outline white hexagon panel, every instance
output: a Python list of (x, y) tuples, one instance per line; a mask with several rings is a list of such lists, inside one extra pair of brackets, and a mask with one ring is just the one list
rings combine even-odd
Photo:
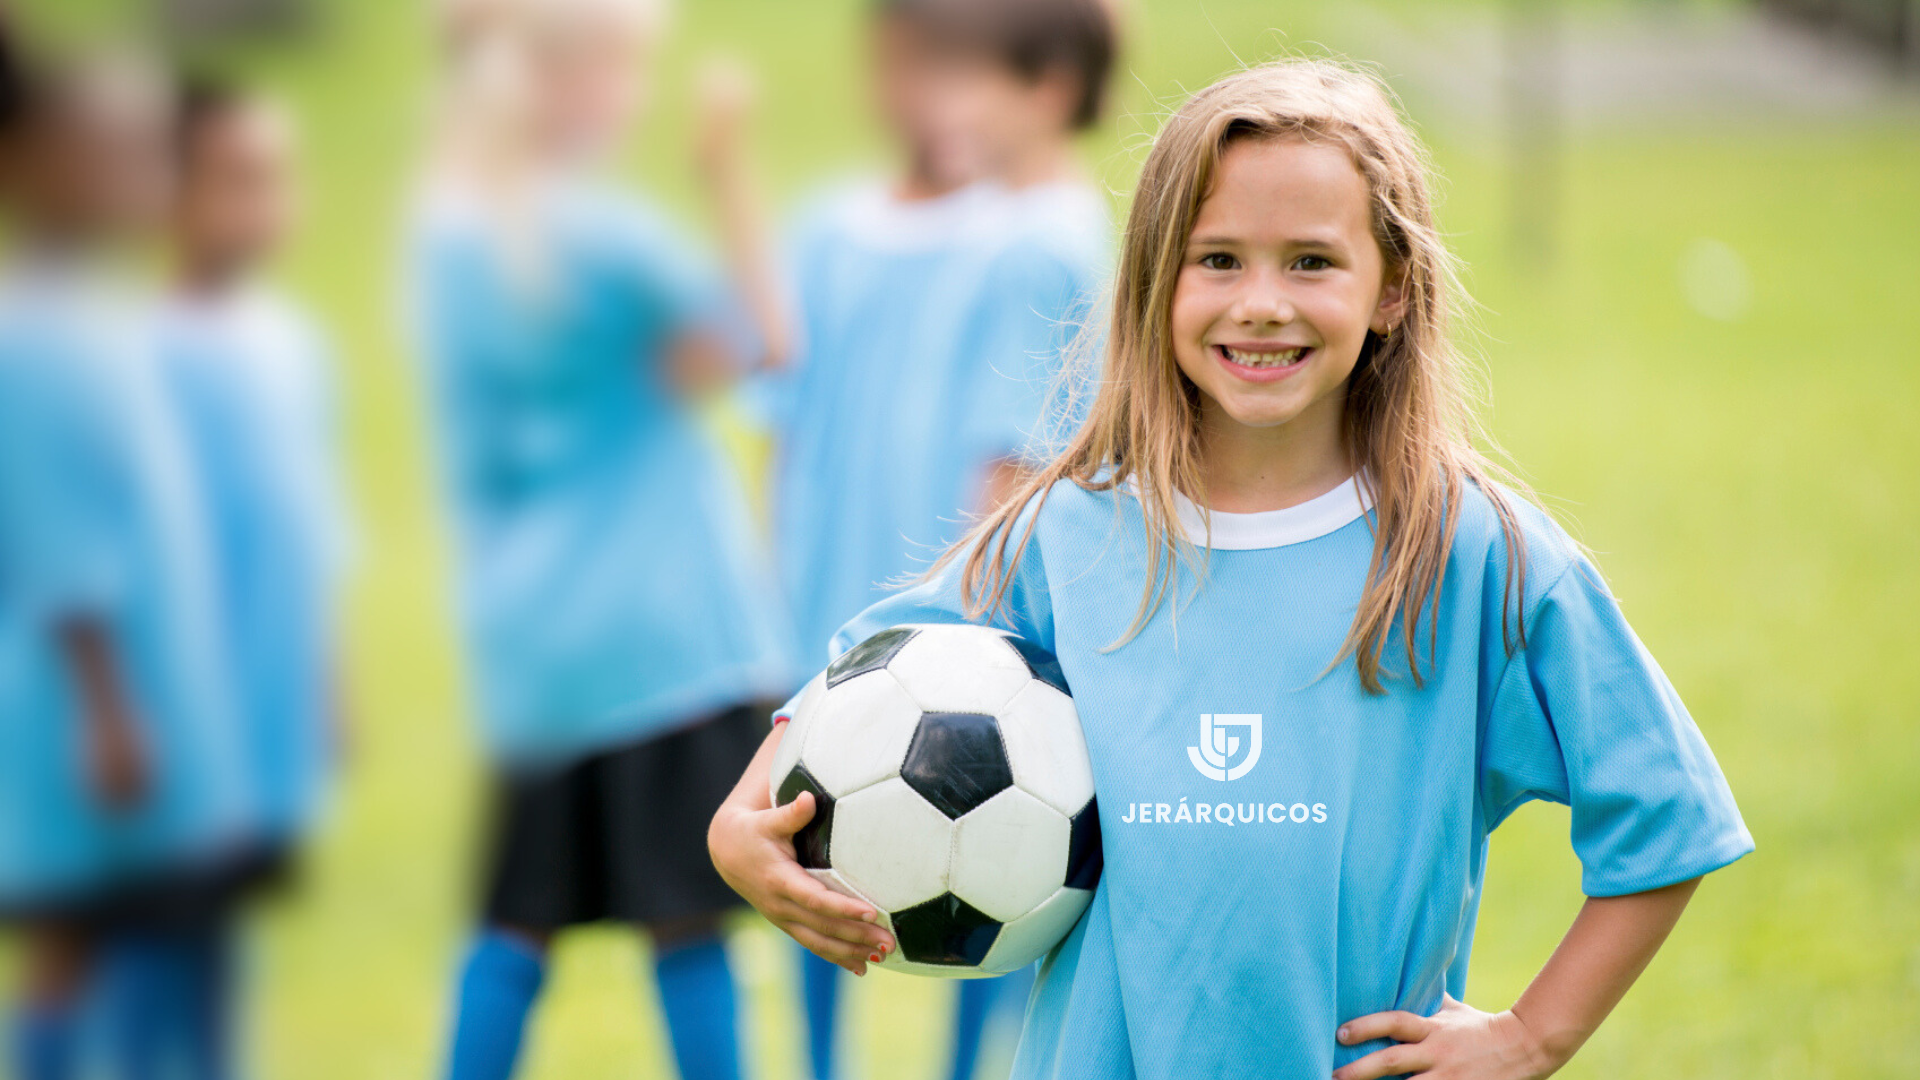
[(937, 898), (946, 891), (953, 822), (897, 776), (857, 791), (836, 803), (831, 836), (831, 867), (841, 873), (849, 885), (881, 909), (894, 912)]
[(958, 820), (956, 824), (949, 881), (952, 893), (988, 916), (1003, 923), (1025, 916), (1063, 885), (1062, 867), (1067, 864), (1071, 837), (1070, 820), (1018, 787), (1004, 790)]
[(1028, 682), (1002, 709), (997, 719), (1015, 784), (1064, 815), (1075, 815), (1094, 795), (1094, 781), (1080, 721), (1072, 699), (1053, 686), (1036, 679)]
[(1033, 678), (1026, 662), (1001, 633), (976, 627), (931, 625), (914, 627), (915, 633), (887, 663), (887, 667), (924, 711), (935, 712), (994, 714)]
[(811, 710), (800, 758), (814, 778), (837, 799), (899, 773), (922, 711), (889, 672), (883, 668), (847, 680), (821, 696)]

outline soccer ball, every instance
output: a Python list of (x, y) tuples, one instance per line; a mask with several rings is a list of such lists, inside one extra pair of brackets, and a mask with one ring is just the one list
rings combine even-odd
[(968, 625), (907, 625), (881, 631), (847, 652), (802, 690), (773, 762), (770, 783), (774, 805), (788, 804), (804, 790), (815, 793), (816, 815), (794, 838), (799, 863), (826, 886), (874, 905), (899, 944), (880, 967), (952, 978), (1010, 973), (1036, 960), (1065, 936), (1089, 904), (1103, 863), (1091, 767), (1077, 714), (1058, 662), (1042, 648), (1003, 631)]

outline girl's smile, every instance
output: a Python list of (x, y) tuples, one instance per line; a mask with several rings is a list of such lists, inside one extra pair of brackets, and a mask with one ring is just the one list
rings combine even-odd
[(1314, 347), (1305, 345), (1287, 345), (1273, 342), (1244, 341), (1231, 344), (1215, 343), (1211, 347), (1215, 356), (1227, 370), (1238, 378), (1251, 382), (1277, 382), (1300, 370), (1314, 352)]

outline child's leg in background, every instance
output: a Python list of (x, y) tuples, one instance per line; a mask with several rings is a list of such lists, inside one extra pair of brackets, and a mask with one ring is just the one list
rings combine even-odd
[(653, 923), (644, 927), (653, 939), (656, 981), (672, 1047), (682, 1080), (740, 1080), (741, 1060), (738, 997), (717, 914)]
[(197, 931), (182, 943), (181, 972), (185, 992), (181, 998), (184, 1008), (178, 1032), (186, 1075), (201, 1080), (232, 1080), (239, 1072), (236, 1061), (237, 953), (238, 919), (228, 918)]
[(188, 929), (130, 932), (117, 935), (108, 944), (101, 963), (100, 996), (101, 1018), (109, 1053), (119, 1080), (144, 1080), (149, 1077), (184, 1077), (190, 1080), (228, 1080), (235, 1075), (232, 1018), (232, 945), (235, 921), (229, 917)]
[(814, 1080), (834, 1080), (838, 999), (842, 969), (803, 948), (799, 948), (809, 1051)]
[(149, 1080), (170, 1072), (166, 1063), (174, 1051), (172, 1035), (183, 1013), (180, 1007), (182, 975), (177, 943), (156, 932), (123, 932), (114, 935), (105, 945), (99, 968), (99, 1003), (104, 1047), (116, 1080)]
[(476, 933), (461, 971), (457, 993), (455, 1022), (446, 1075), (449, 1080), (505, 1080), (513, 1074), (522, 1043), (526, 1019), (544, 981), (547, 935), (532, 930), (488, 925)]
[(978, 1067), (981, 1047), (990, 1022), (1012, 1020), (1017, 1026), (1035, 978), (1036, 966), (1032, 965), (997, 979), (964, 980), (959, 983), (955, 1011), (954, 1037), (948, 1075), (951, 1080), (972, 1080)]
[(78, 1030), (81, 998), (92, 962), (91, 943), (83, 932), (67, 926), (39, 925), (28, 928), (23, 938), (24, 985), (12, 1019), (9, 1052), (13, 1074), (20, 1080), (70, 1080), (78, 1074)]

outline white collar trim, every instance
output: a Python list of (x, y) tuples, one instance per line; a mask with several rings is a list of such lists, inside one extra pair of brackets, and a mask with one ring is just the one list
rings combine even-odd
[(1184, 495), (1176, 492), (1174, 498), (1179, 524), (1194, 544), (1214, 550), (1258, 550), (1301, 543), (1333, 533), (1371, 510), (1371, 496), (1356, 474), (1326, 493), (1297, 505), (1273, 511), (1249, 513), (1211, 512), (1204, 521), (1200, 509)]

